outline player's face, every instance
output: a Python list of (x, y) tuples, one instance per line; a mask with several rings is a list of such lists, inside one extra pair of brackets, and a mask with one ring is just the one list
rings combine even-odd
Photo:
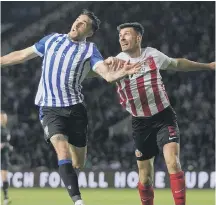
[(92, 20), (86, 15), (80, 15), (75, 21), (72, 26), (71, 28), (70, 35), (71, 38), (76, 41), (82, 40), (86, 38), (87, 37), (91, 36), (93, 34), (92, 27)]
[(7, 115), (6, 114), (2, 114), (1, 112), (1, 115), (0, 122), (2, 126), (6, 126), (7, 122)]
[(129, 27), (128, 28), (124, 28), (120, 30), (119, 35), (119, 40), (121, 47), (122, 51), (125, 52), (131, 52), (136, 51), (136, 49), (140, 47), (140, 41), (141, 37), (133, 28)]

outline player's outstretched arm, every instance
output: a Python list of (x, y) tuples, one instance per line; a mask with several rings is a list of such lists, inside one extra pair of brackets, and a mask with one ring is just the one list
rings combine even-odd
[(107, 59), (102, 63), (98, 64), (94, 71), (102, 77), (108, 82), (114, 82), (119, 80), (124, 77), (128, 75), (131, 75), (136, 73), (141, 69), (143, 62), (133, 63), (135, 64), (130, 64), (129, 61), (124, 61), (117, 58), (111, 57), (110, 57)]
[(38, 56), (38, 54), (36, 54), (32, 46), (30, 47), (29, 47), (25, 49), (17, 51), (12, 52), (4, 56), (0, 57), (1, 67), (6, 67), (4, 66), (19, 64), (31, 59), (32, 59)]
[(188, 60), (188, 59), (183, 58), (179, 58), (177, 59), (172, 59), (171, 63), (170, 64), (167, 68), (167, 70), (172, 70), (188, 72), (186, 71), (191, 71), (208, 70), (215, 70), (215, 62), (209, 63), (200, 63)]

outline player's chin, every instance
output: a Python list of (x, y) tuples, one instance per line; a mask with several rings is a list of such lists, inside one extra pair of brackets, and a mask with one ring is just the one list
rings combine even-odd
[(79, 35), (76, 33), (74, 32), (70, 35), (73, 40), (79, 40)]
[(123, 52), (127, 52), (129, 50), (127, 48), (123, 47), (121, 47), (121, 48)]

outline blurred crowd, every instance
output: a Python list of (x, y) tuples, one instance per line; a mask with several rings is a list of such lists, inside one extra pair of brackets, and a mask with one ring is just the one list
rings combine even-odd
[[(79, 2), (60, 3), (56, 11), (56, 5), (53, 5), (53, 9), (43, 10), (47, 8), (37, 3), (34, 7), (37, 15), (30, 15), (24, 4), (18, 10), (28, 21), (18, 22), (27, 29), (32, 23), (36, 23), (49, 14), (58, 15), (58, 12), (70, 7), (70, 12), (67, 12), (57, 20), (50, 19), (44, 26), (40, 22), (30, 37), (23, 36), (22, 41), (16, 41), (16, 33), (21, 31), (17, 26), (17, 22), (13, 18), (14, 10), (10, 11), (10, 22), (13, 26), (13, 33), (9, 35), (2, 33), (4, 45), (2, 53), (21, 49), (32, 45), (45, 35), (52, 32), (65, 33), (69, 31), (72, 22), (83, 8), (87, 8), (93, 11), (102, 21), (101, 28), (91, 40), (96, 43), (104, 57), (116, 55), (120, 50), (118, 43), (118, 34), (116, 30), (117, 25), (126, 22), (138, 21), (145, 27), (145, 33), (143, 39), (143, 46), (149, 46), (154, 47), (171, 57), (182, 57), (201, 62), (210, 62), (215, 60), (215, 2)], [(172, 105), (177, 113), (181, 137), (181, 162), (184, 170), (214, 170), (215, 142), (215, 72), (209, 71), (191, 72), (187, 73), (162, 71), (163, 80)], [(38, 119), (38, 108), (33, 103), (41, 73), (41, 59), (37, 58), (26, 63), (2, 69), (1, 80), (1, 108), (8, 113), (12, 138), (11, 142), (14, 146), (14, 151), (11, 155), (11, 162), (13, 169), (46, 167), (52, 169), (57, 167), (57, 160), (53, 148), (44, 141), (42, 128)], [(131, 118), (127, 112), (122, 109), (118, 102), (118, 98), (115, 92), (115, 85), (106, 83), (102, 78), (86, 79), (82, 84), (89, 117), (88, 154), (86, 168), (97, 169), (107, 168), (118, 169), (136, 169), (136, 163), (130, 125)], [(162, 155), (155, 160), (156, 169), (165, 169)], [(7, 25), (7, 18), (4, 18), (2, 23)], [(6, 9), (8, 2), (3, 2)], [(26, 12), (21, 12), (23, 8)]]

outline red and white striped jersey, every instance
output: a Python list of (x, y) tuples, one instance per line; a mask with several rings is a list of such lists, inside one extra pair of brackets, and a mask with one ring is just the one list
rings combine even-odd
[(160, 112), (170, 105), (170, 104), (160, 73), (160, 69), (166, 69), (171, 62), (173, 60), (167, 56), (156, 49), (151, 47), (147, 47), (142, 49), (141, 56), (137, 58), (131, 58), (128, 54), (123, 52), (119, 53), (116, 57), (126, 61), (130, 59), (130, 62), (133, 63), (140, 61), (144, 59), (145, 61), (144, 65), (138, 73), (124, 78), (117, 82), (117, 91), (119, 95), (120, 99), (120, 104), (129, 112), (134, 116), (149, 117), (156, 114), (156, 113)]

